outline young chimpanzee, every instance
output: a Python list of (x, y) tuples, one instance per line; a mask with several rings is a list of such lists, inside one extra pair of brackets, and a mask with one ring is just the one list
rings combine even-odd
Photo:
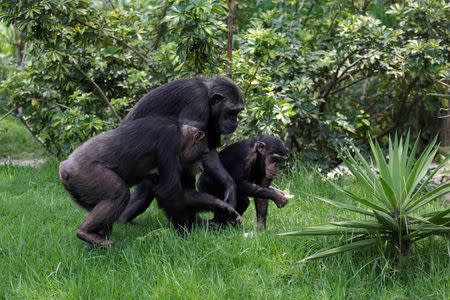
[(110, 235), (113, 223), (118, 219), (127, 206), (130, 196), (129, 187), (139, 182), (147, 180), (153, 182), (150, 188), (155, 192), (159, 204), (175, 227), (190, 226), (194, 220), (196, 211), (211, 210), (229, 215), (231, 219), (239, 220), (240, 217), (233, 208), (224, 202), (209, 195), (184, 188), (181, 176), (195, 174), (203, 156), (208, 150), (207, 140), (203, 131), (195, 127), (187, 125), (179, 125), (174, 119), (153, 116), (126, 122), (122, 126), (98, 135), (78, 147), (68, 158), (60, 164), (59, 175), (64, 186), (78, 204), (90, 212), (77, 231), (77, 236), (88, 244), (103, 246), (112, 243), (105, 238)]
[[(269, 136), (258, 136), (249, 140), (236, 143), (229, 146), (218, 154), (223, 165), (232, 176), (237, 186), (237, 200), (236, 211), (241, 215), (245, 212), (249, 205), (249, 197), (254, 197), (257, 217), (257, 225), (259, 229), (265, 229), (268, 205), (268, 199), (272, 199), (279, 208), (287, 204), (288, 199), (284, 194), (277, 190), (269, 188), (271, 181), (277, 174), (279, 170), (279, 164), (287, 158), (287, 148), (281, 139)], [(200, 179), (200, 191), (208, 193), (219, 197), (223, 192), (223, 186), (217, 183), (215, 179), (207, 174), (203, 174)], [(213, 222), (220, 224), (226, 222), (226, 216), (217, 212), (214, 217)]]

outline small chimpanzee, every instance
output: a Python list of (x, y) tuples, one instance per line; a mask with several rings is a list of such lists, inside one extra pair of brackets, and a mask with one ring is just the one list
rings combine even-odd
[(127, 205), (130, 196), (129, 187), (139, 182), (147, 180), (153, 181), (151, 188), (157, 196), (159, 204), (175, 227), (190, 226), (197, 211), (210, 210), (230, 215), (230, 219), (240, 220), (240, 217), (233, 208), (224, 202), (209, 195), (200, 193), (191, 189), (184, 189), (181, 176), (195, 174), (203, 156), (208, 150), (207, 142), (204, 131), (190, 125), (180, 125), (173, 119), (152, 116), (124, 123), (119, 127), (96, 136), (78, 147), (68, 158), (60, 164), (59, 173), (64, 186), (78, 204), (90, 212), (77, 231), (77, 236), (88, 244), (103, 246), (111, 244), (106, 238), (111, 232), (113, 223), (120, 217)]
[[(234, 132), (237, 127), (237, 115), (244, 107), (242, 91), (233, 81), (225, 77), (215, 77), (198, 77), (179, 79), (160, 86), (152, 90), (140, 99), (123, 120), (127, 121), (142, 118), (150, 114), (165, 117), (173, 117), (181, 124), (193, 126), (199, 128), (206, 128), (209, 151), (203, 158), (204, 171), (224, 186), (224, 193), (218, 197), (235, 207), (236, 202), (236, 186), (231, 176), (222, 165), (217, 154), (216, 148), (220, 146), (220, 135)], [(155, 195), (147, 182), (143, 181), (138, 184), (124, 213), (120, 218), (120, 222), (129, 222), (147, 209)], [(195, 179), (191, 176), (184, 176), (183, 184), (193, 189), (195, 185)]]
[[(219, 153), (220, 160), (235, 181), (237, 186), (237, 202), (236, 211), (242, 215), (248, 207), (249, 203), (249, 197), (254, 197), (257, 216), (257, 225), (259, 229), (265, 229), (268, 205), (268, 199), (272, 199), (279, 208), (287, 204), (288, 199), (284, 194), (277, 190), (269, 188), (271, 181), (277, 174), (279, 169), (279, 165), (287, 156), (287, 148), (281, 139), (269, 136), (258, 136), (249, 140), (236, 143), (229, 146)], [(200, 179), (200, 191), (214, 195), (218, 197), (223, 191), (223, 187), (207, 174), (203, 174)], [(218, 224), (226, 222), (226, 216), (219, 213), (214, 216), (213, 222)]]

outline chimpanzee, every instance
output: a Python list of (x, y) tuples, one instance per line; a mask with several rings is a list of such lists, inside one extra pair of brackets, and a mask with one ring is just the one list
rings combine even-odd
[[(257, 225), (258, 229), (265, 229), (268, 205), (268, 199), (272, 199), (279, 208), (287, 204), (288, 199), (284, 194), (277, 190), (268, 188), (273, 178), (277, 175), (280, 163), (287, 158), (287, 148), (281, 139), (270, 136), (258, 136), (249, 140), (238, 142), (227, 147), (219, 153), (220, 160), (235, 181), (237, 186), (237, 201), (236, 210), (239, 214), (243, 214), (247, 209), (249, 205), (249, 197), (254, 197), (257, 217)], [(220, 196), (224, 189), (211, 177), (204, 173), (200, 178), (199, 190), (216, 196)], [(216, 213), (212, 222), (220, 224), (226, 222), (226, 217), (220, 213)]]
[[(165, 84), (151, 91), (140, 99), (124, 119), (125, 121), (137, 119), (153, 114), (166, 117), (175, 117), (180, 124), (189, 125), (200, 128), (206, 128), (209, 151), (203, 158), (204, 171), (223, 186), (224, 194), (219, 196), (232, 206), (236, 205), (236, 187), (234, 181), (220, 162), (216, 149), (220, 144), (220, 134), (231, 134), (237, 127), (237, 115), (244, 107), (242, 90), (229, 79), (225, 77), (195, 77), (176, 80)], [(129, 222), (147, 209), (155, 195), (147, 182), (141, 182), (137, 186), (124, 213), (120, 218), (120, 222)], [(184, 176), (183, 183), (191, 188), (195, 188), (195, 179), (191, 176)]]
[(153, 116), (126, 122), (117, 128), (98, 135), (78, 147), (68, 158), (60, 164), (59, 175), (64, 186), (78, 204), (90, 212), (77, 231), (77, 236), (88, 244), (103, 246), (112, 243), (105, 238), (110, 235), (113, 223), (118, 219), (126, 207), (130, 197), (129, 187), (141, 181), (147, 182), (158, 197), (158, 203), (175, 227), (189, 226), (194, 221), (195, 213), (201, 210), (210, 210), (230, 215), (230, 219), (240, 220), (240, 217), (233, 208), (224, 202), (209, 195), (200, 193), (194, 190), (184, 189), (181, 176), (193, 176), (201, 163), (201, 158), (209, 150), (205, 134), (201, 129), (188, 125), (179, 125), (175, 119)]

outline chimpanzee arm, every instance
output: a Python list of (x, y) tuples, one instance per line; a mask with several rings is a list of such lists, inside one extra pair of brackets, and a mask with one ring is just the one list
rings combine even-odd
[[(174, 226), (178, 229), (184, 226), (189, 226), (190, 220), (186, 212), (186, 206), (187, 206), (184, 194), (182, 179), (182, 167), (177, 155), (179, 148), (172, 142), (170, 142), (169, 138), (173, 138), (174, 134), (168, 134), (171, 132), (167, 132), (162, 136), (168, 139), (160, 141), (162, 146), (157, 156), (158, 160), (157, 167), (159, 174), (158, 183), (154, 186), (154, 190), (157, 197), (159, 206), (163, 209), (167, 216)], [(179, 139), (178, 135), (176, 138)]]
[(229, 220), (233, 223), (241, 223), (241, 218), (240, 216), (233, 207), (209, 194), (199, 192), (193, 189), (184, 189), (184, 195), (188, 206), (198, 212), (203, 211), (212, 211), (215, 213), (221, 213), (229, 216)]
[(249, 182), (245, 180), (240, 180), (237, 184), (237, 189), (239, 193), (243, 193), (247, 195), (255, 198), (270, 199), (274, 201), (276, 205), (280, 208), (284, 206), (288, 201), (288, 200), (282, 193), (278, 191), (273, 189), (260, 186)]
[(219, 158), (218, 152), (214, 149), (210, 149), (210, 152), (204, 156), (203, 160), (203, 164), (205, 171), (208, 175), (212, 177), (224, 186), (225, 190), (224, 197), (224, 201), (228, 203), (231, 207), (236, 207), (236, 185), (233, 179), (226, 169), (223, 166)]
[[(268, 199), (258, 198), (254, 197), (256, 213), (257, 221), (257, 228), (263, 231), (266, 227), (266, 223), (268, 210)], [(265, 178), (262, 179), (261, 184), (260, 182), (261, 187), (267, 188), (271, 185), (272, 180), (265, 177)]]

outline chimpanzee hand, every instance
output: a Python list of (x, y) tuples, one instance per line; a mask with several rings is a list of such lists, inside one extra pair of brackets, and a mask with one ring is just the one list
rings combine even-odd
[(236, 185), (234, 180), (222, 164), (219, 158), (217, 151), (214, 149), (210, 149), (209, 153), (203, 156), (203, 165), (206, 173), (216, 180), (220, 184), (225, 187), (224, 196), (223, 200), (231, 206), (235, 208), (237, 203), (236, 196)]
[(274, 195), (273, 200), (279, 209), (283, 207), (288, 203), (289, 199), (280, 191), (274, 189), (270, 189), (272, 190)]

